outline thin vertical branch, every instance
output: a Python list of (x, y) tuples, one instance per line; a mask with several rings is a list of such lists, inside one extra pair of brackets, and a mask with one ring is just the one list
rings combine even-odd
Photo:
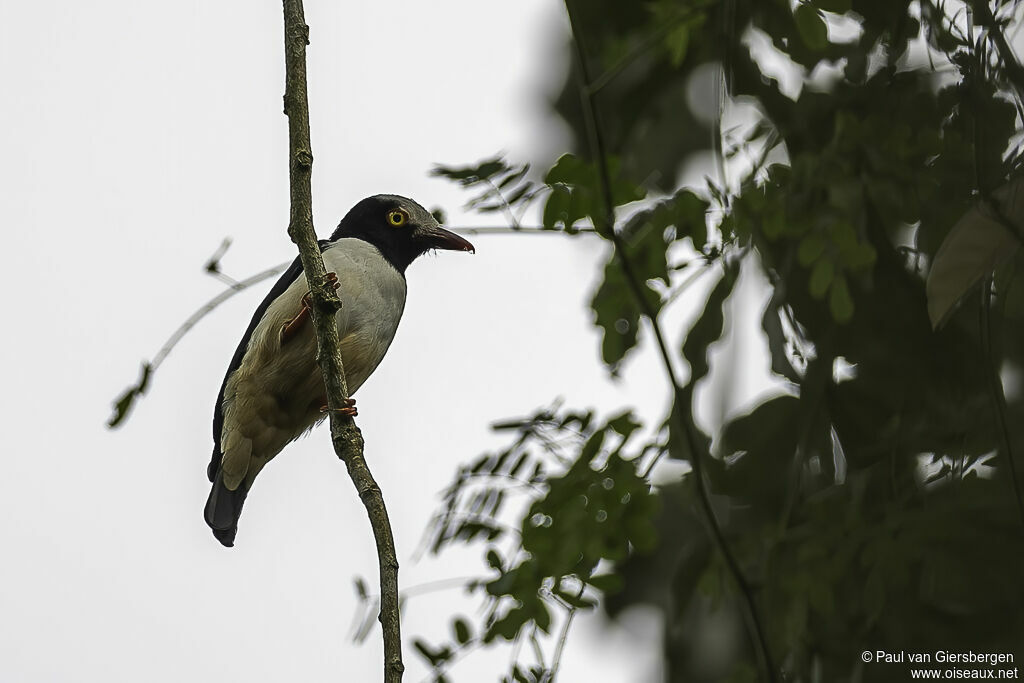
[[(1016, 470), (1006, 419), (1006, 404), (998, 365), (994, 354), (992, 340), (991, 302), (993, 295), (994, 270), (984, 278), (982, 285), (982, 299), (979, 313), (980, 335), (983, 348), (985, 368), (1001, 443), (1001, 449), (1004, 453), (1020, 519), (1024, 526), (1024, 502)], [(968, 36), (975, 59), (970, 81), (973, 114), (972, 118), (974, 182), (977, 193), (998, 218), (999, 222), (1013, 234), (1018, 234), (1014, 223), (1004, 216), (999, 202), (990, 196), (990, 187), (983, 185), (982, 167), (984, 155), (977, 103), (976, 81), (985, 75), (985, 60), (982, 38), (975, 44), (971, 32)], [(995, 37), (997, 46), (1002, 35), (986, 2), (977, 2), (977, 8), (983, 24), (988, 25), (990, 37)], [(1003, 56), (1007, 69), (1013, 71), (1013, 67), (1019, 67), (1011, 51)], [(973, 16), (968, 15), (968, 32), (973, 28)]]
[[(558, 672), (570, 629), (578, 609), (575, 605), (569, 607), (560, 634), (553, 657), (552, 665), (549, 671), (549, 676), (542, 678), (542, 683), (554, 683)], [(577, 594), (577, 600), (581, 599), (584, 593), (586, 587), (585, 583), (581, 581), (580, 589)]]
[(985, 356), (986, 373), (993, 404), (993, 408), (1001, 441), (1002, 451), (1006, 461), (1020, 519), (1024, 526), (1024, 502), (1017, 473), (1006, 416), (1006, 403), (992, 342), (991, 307), (993, 275), (989, 274), (983, 282), (982, 299), (980, 313), (980, 330)]
[(676, 376), (670, 353), (656, 315), (645, 294), (643, 285), (627, 256), (622, 238), (615, 230), (614, 206), (605, 144), (594, 93), (588, 87), (590, 79), (582, 36), (575, 19), (571, 0), (565, 0), (566, 7), (582, 81), (580, 88), (585, 123), (594, 160), (598, 167), (605, 214), (595, 227), (598, 233), (612, 241), (625, 278), (638, 305), (650, 324), (666, 375), (672, 386), (675, 401), (670, 416), (674, 425), (685, 438), (692, 457), (691, 462), (699, 499), (714, 540), (743, 599), (756, 648), (768, 681), (775, 683), (777, 676), (752, 590), (726, 540), (716, 517), (704, 479), (703, 464), (700, 448), (690, 426), (681, 414), (687, 393)]
[(289, 128), (290, 219), (288, 233), (299, 249), (301, 261), (312, 295), (312, 315), (318, 342), (318, 360), (325, 382), (330, 418), (332, 443), (339, 458), (346, 464), (348, 472), (367, 511), (376, 542), (380, 571), (381, 612), (379, 618), (382, 625), (384, 648), (384, 683), (400, 683), (404, 669), (401, 652), (398, 577), (398, 566), (392, 531), (381, 492), (370, 472), (363, 455), (363, 439), (352, 418), (338, 412), (348, 394), (337, 328), (333, 316), (342, 304), (327, 282), (326, 271), (313, 227), (311, 187), (312, 154), (310, 140), (305, 53), (310, 29), (305, 23), (302, 0), (284, 0), (286, 83), (284, 106)]

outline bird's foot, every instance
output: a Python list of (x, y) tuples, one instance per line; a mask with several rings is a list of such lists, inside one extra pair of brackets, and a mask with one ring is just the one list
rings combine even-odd
[(303, 305), (298, 314), (283, 325), (280, 334), (280, 342), (282, 346), (296, 336), (310, 316), (311, 310), (303, 296)]
[[(350, 398), (342, 400), (342, 406), (333, 410), (334, 412), (351, 417), (354, 417), (358, 415), (355, 399)], [(323, 413), (333, 411), (327, 405), (323, 405), (319, 410)]]
[[(280, 335), (280, 342), (283, 345), (293, 338), (299, 332), (311, 315), (311, 292), (307, 291), (301, 300), (302, 307), (296, 316), (291, 319), (282, 327)], [(326, 276), (328, 286), (336, 290), (340, 287), (336, 272), (328, 272)]]

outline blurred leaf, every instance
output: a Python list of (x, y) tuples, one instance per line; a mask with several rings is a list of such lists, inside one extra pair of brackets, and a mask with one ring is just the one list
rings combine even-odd
[(129, 414), (136, 400), (144, 394), (147, 388), (152, 368), (148, 362), (143, 362), (141, 367), (139, 379), (135, 385), (128, 387), (113, 403), (114, 413), (107, 423), (108, 428), (115, 428), (122, 424)]
[(850, 293), (846, 278), (841, 275), (837, 275), (833, 280), (830, 290), (829, 307), (833, 317), (839, 323), (848, 323), (854, 314), (854, 303)]
[(843, 14), (851, 10), (852, 4), (852, 0), (813, 0), (813, 4), (822, 10), (839, 14)]
[(560, 588), (556, 588), (554, 592), (557, 596), (566, 602), (571, 608), (587, 610), (595, 607), (597, 603), (593, 599), (585, 597), (578, 593), (564, 590)]
[[(604, 224), (605, 213), (598, 170), (595, 166), (569, 153), (561, 156), (543, 179), (552, 188), (544, 212), (544, 228), (553, 229), (559, 225), (571, 232), (574, 225), (585, 217), (589, 217), (594, 225), (599, 228)], [(613, 206), (617, 207), (643, 198), (646, 193), (641, 187), (619, 178), (619, 165), (614, 158), (608, 161)]]
[(487, 561), (490, 567), (499, 571), (503, 568), (503, 563), (497, 552), (492, 548), (487, 550), (486, 557)]
[(453, 630), (456, 641), (459, 645), (465, 645), (471, 641), (472, 637), (472, 633), (470, 625), (463, 618), (458, 618), (453, 621)]
[(829, 289), (833, 281), (835, 273), (834, 263), (828, 258), (820, 258), (814, 264), (811, 274), (809, 285), (809, 291), (812, 297), (816, 299), (822, 299)]
[(731, 293), (736, 279), (736, 273), (733, 268), (729, 268), (709, 295), (702, 314), (687, 333), (682, 349), (682, 356), (689, 362), (691, 370), (687, 385), (692, 387), (707, 374), (710, 367), (707, 356), (707, 349), (715, 341), (721, 337), (725, 319), (723, 305)]
[(357, 595), (361, 601), (366, 601), (369, 597), (369, 593), (365, 581), (360, 575), (354, 578), (354, 584)]
[(416, 638), (413, 642), (414, 647), (419, 654), (429, 663), (431, 667), (435, 667), (446, 662), (452, 658), (453, 653), (450, 648), (446, 647), (438, 648), (433, 648), (422, 639)]
[(669, 51), (670, 57), (670, 63), (675, 67), (679, 67), (685, 59), (690, 37), (690, 28), (685, 24), (680, 24), (669, 32), (665, 39), (665, 44)]
[(504, 171), (511, 170), (502, 157), (498, 156), (483, 161), (474, 166), (451, 167), (438, 164), (431, 170), (431, 175), (443, 177), (456, 181), (465, 186), (469, 186), (488, 179)]
[(813, 50), (823, 50), (828, 44), (828, 37), (827, 28), (823, 18), (818, 10), (809, 4), (799, 4), (794, 11), (794, 18), (799, 34), (806, 45)]
[(822, 256), (825, 246), (824, 240), (820, 234), (814, 233), (809, 233), (801, 240), (798, 251), (798, 259), (801, 265), (805, 266), (809, 266)]
[(613, 573), (592, 576), (586, 581), (592, 586), (603, 593), (610, 594), (619, 592), (623, 586), (623, 580), (621, 576)]
[[(630, 286), (614, 254), (605, 266), (604, 277), (591, 302), (595, 315), (595, 323), (603, 332), (601, 351), (603, 361), (615, 372), (619, 364), (637, 343), (641, 314)], [(660, 306), (660, 301), (654, 292), (645, 287), (643, 292), (648, 298), (649, 305), (656, 311)]]
[(971, 208), (955, 225), (937, 252), (927, 279), (928, 311), (933, 327), (940, 327), (954, 308), (986, 275), (1015, 254), (1021, 243), (1020, 238), (1010, 230), (1010, 225), (1019, 233), (1024, 227), (1024, 178), (1018, 178), (993, 194), (999, 209), (982, 204)]

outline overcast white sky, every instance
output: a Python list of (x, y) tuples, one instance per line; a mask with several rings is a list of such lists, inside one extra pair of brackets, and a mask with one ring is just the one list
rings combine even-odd
[[(357, 573), (376, 581), (376, 562), (368, 522), (323, 429), (291, 447), (268, 469), (250, 498), (234, 550), (222, 549), (202, 522), (212, 407), (224, 369), (246, 323), (270, 283), (238, 296), (195, 329), (162, 367), (125, 429), (105, 431), (110, 402), (181, 320), (223, 287), (200, 269), (225, 235), (236, 240), (223, 265), (236, 278), (294, 257), (286, 232), (287, 186), (281, 4), (231, 0), (161, 3), (39, 1), (0, 5), (0, 73), (6, 97), (0, 116), (0, 211), (6, 245), (0, 284), (7, 320), (0, 340), (3, 368), (0, 408), (6, 433), (0, 491), (0, 681), (371, 681), (380, 679), (379, 637), (358, 648), (346, 639), (356, 603), (350, 578)], [(639, 357), (619, 384), (606, 380), (586, 306), (603, 249), (585, 239), (480, 236), (476, 256), (446, 253), (417, 262), (410, 270), (407, 312), (388, 357), (358, 396), (369, 461), (390, 505), (405, 585), (484, 571), (478, 553), (413, 563), (410, 556), (455, 466), (497, 443), (487, 427), (492, 420), (525, 413), (562, 395), (570, 405), (612, 408), (631, 403), (654, 414), (666, 395), (653, 363)], [(464, 195), (426, 173), (434, 162), (468, 163), (502, 149), (518, 160), (551, 161), (565, 133), (546, 119), (542, 92), (555, 92), (563, 75), (561, 4), (532, 0), (502, 6), (472, 1), (346, 3), (307, 0), (316, 217), (319, 234), (328, 234), (349, 206), (366, 195), (393, 191), (448, 210), (452, 225), (482, 222), (459, 211)], [(581, 618), (564, 663), (563, 681), (657, 681), (659, 633), (651, 618), (634, 614), (631, 630)], [(405, 619), (407, 681), (420, 681), (426, 672), (409, 644), (413, 635), (443, 635), (458, 592), (411, 600)], [(459, 681), (491, 680), (508, 658), (484, 652), (455, 669)]]

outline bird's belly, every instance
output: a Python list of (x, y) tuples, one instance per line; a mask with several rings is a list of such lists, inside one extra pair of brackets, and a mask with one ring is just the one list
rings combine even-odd
[[(251, 438), (258, 438), (261, 431), (265, 433), (263, 439), (266, 443), (254, 444), (254, 450), (263, 451), (274, 448), (278, 441), (277, 451), (324, 416), (320, 409), (326, 405), (326, 394), (317, 360), (317, 342), (312, 323), (308, 322), (302, 331), (278, 347), (277, 353), (257, 353), (250, 363), (244, 363), (229, 381), (226, 395), (236, 409), (227, 412), (247, 416), (252, 424), (238, 424), (242, 431), (251, 433)], [(353, 396), (382, 360), (396, 330), (381, 329), (377, 326), (358, 326), (348, 331), (341, 341), (342, 358), (349, 394)]]
[[(326, 404), (325, 389), (317, 361), (317, 341), (312, 321), (306, 321), (298, 332), (282, 345), (280, 331), (301, 309), (301, 299), (307, 290), (305, 279), (301, 277), (270, 306), (254, 332), (239, 368), (228, 378), (223, 402), (224, 422), (221, 438), (225, 482), (231, 489), (244, 479), (251, 481), (262, 467), (291, 441), (300, 436), (325, 416), (321, 409)], [(404, 281), (399, 274), (400, 289), (389, 279), (376, 279), (363, 273), (357, 282), (342, 282), (342, 309), (335, 314), (349, 394), (354, 394), (381, 362), (396, 332), (404, 304)], [(343, 264), (333, 263), (329, 249), (324, 255), (328, 270), (340, 269)]]

